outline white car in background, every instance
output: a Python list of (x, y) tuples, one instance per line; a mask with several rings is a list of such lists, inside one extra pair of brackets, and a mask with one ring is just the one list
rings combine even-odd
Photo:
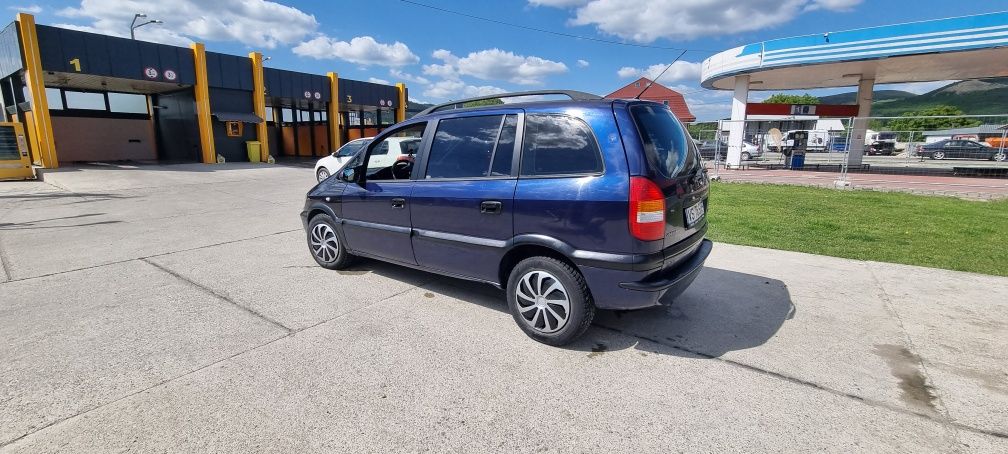
[(346, 143), (335, 152), (318, 160), (315, 166), (315, 172), (318, 182), (323, 181), (349, 161), (363, 148), (373, 140), (373, 138), (356, 139)]

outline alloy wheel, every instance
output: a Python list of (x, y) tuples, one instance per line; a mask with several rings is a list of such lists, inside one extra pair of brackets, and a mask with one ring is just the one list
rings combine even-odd
[(542, 333), (553, 333), (558, 331), (566, 325), (570, 315), (570, 300), (566, 290), (560, 281), (550, 273), (540, 270), (534, 270), (523, 275), (517, 284), (516, 294), (517, 304), (522, 320), (531, 328)]
[(937, 151), (932, 154), (933, 159), (940, 160), (944, 158), (944, 153), (940, 151)]
[(340, 249), (339, 241), (333, 229), (327, 224), (323, 223), (319, 223), (312, 228), (310, 236), (310, 244), (312, 252), (319, 261), (328, 263), (336, 260)]
[(327, 169), (323, 168), (322, 168), (318, 171), (317, 176), (317, 178), (319, 182), (323, 181), (329, 177), (329, 173)]

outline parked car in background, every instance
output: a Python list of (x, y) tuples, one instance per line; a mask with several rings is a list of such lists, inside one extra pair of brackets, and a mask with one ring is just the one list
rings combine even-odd
[[(506, 290), (507, 306), (516, 323), (531, 338), (550, 345), (563, 345), (577, 338), (590, 326), (596, 309), (630, 310), (665, 304), (683, 292), (699, 274), (713, 244), (705, 238), (709, 180), (704, 164), (686, 129), (665, 105), (648, 101), (604, 99), (584, 93), (539, 91), (470, 99), (432, 107), (384, 131), (355, 158), (361, 161), (316, 185), (307, 194), (302, 216), (309, 252), (321, 267), (342, 270), (357, 256), (369, 257), (448, 276), (492, 284)], [(451, 109), (455, 104), (529, 95), (567, 95), (571, 101), (533, 101)], [(418, 146), (407, 159), (385, 160), (389, 149)]]
[(319, 159), (315, 165), (315, 173), (318, 181), (320, 182), (328, 177), (356, 155), (362, 148), (371, 142), (372, 138), (363, 138), (350, 141), (328, 156)]
[(916, 154), (922, 158), (926, 157), (934, 160), (953, 159), (964, 159), (985, 160), (1006, 161), (1006, 152), (972, 140), (957, 140), (948, 139), (917, 146)]
[[(720, 152), (720, 159), (724, 160), (728, 152), (728, 145), (725, 141), (709, 140), (707, 141), (699, 142), (698, 146), (701, 156), (706, 159), (714, 159), (717, 153)], [(741, 159), (745, 161), (762, 156), (762, 151), (759, 147), (747, 141), (743, 141), (743, 147), (741, 155)]]

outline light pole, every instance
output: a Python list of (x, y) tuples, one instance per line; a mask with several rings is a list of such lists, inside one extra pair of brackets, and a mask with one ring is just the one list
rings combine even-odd
[(135, 40), (135, 29), (150, 24), (161, 24), (164, 22), (160, 20), (152, 20), (138, 24), (136, 24), (137, 20), (138, 19), (147, 17), (147, 15), (143, 13), (136, 13), (131, 23), (130, 30), (131, 39)]

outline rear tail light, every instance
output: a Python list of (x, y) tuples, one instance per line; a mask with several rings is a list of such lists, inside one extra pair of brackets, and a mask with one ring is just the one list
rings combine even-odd
[(638, 239), (646, 241), (658, 240), (664, 238), (665, 226), (665, 198), (660, 188), (653, 182), (646, 178), (640, 177), (631, 177), (630, 183), (629, 224), (631, 234)]

